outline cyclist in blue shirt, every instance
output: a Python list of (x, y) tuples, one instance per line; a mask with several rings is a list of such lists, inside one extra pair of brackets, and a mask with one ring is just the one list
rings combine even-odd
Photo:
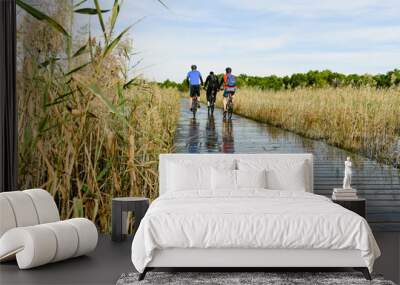
[[(193, 65), (191, 66), (191, 70), (192, 71), (188, 72), (187, 77), (188, 82), (190, 91), (189, 96), (190, 94), (190, 108), (192, 112), (191, 105), (192, 107), (192, 98), (195, 96), (200, 97), (200, 85), (203, 85), (203, 80), (201, 74), (197, 69), (197, 65)], [(198, 106), (200, 107), (199, 103)]]

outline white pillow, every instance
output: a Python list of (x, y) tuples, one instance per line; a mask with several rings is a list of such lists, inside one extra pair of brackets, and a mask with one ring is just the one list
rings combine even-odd
[(187, 165), (172, 163), (168, 164), (168, 172), (167, 185), (168, 191), (177, 191), (194, 190), (211, 189), (211, 167), (201, 166)]
[(212, 189), (215, 190), (234, 190), (237, 188), (236, 185), (236, 170), (228, 169), (221, 169), (215, 168), (213, 167), (211, 171), (212, 175), (212, 180), (211, 178), (212, 184)]
[(166, 185), (167, 191), (201, 190), (211, 190), (212, 186), (211, 183), (211, 168), (224, 169), (236, 169), (236, 160), (224, 159), (218, 159), (214, 160), (206, 159), (194, 159), (186, 158), (184, 159), (178, 159), (171, 161), (166, 165), (167, 173)]
[(237, 182), (237, 188), (267, 188), (267, 173), (266, 169), (262, 169), (264, 170), (236, 170)]
[(252, 170), (267, 169), (267, 188), (275, 190), (300, 191), (306, 191), (309, 187), (308, 188), (309, 183), (307, 174), (306, 169), (306, 160), (298, 160), (284, 159), (277, 160), (247, 159), (240, 159), (238, 162), (238, 170)]
[(304, 163), (294, 164), (290, 167), (286, 168), (283, 172), (281, 168), (268, 169), (270, 170), (267, 172), (268, 188), (280, 190), (297, 191), (305, 192), (307, 188), (307, 183), (305, 170), (304, 165)]

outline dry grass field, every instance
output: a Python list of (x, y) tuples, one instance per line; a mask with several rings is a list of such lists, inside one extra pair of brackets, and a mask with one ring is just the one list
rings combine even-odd
[[(323, 140), (330, 144), (358, 153), (385, 163), (400, 167), (400, 89), (353, 88), (346, 88), (300, 89), (284, 91), (266, 91), (250, 88), (244, 88), (237, 91), (235, 99), (235, 112), (246, 117), (263, 122), (315, 139)], [(218, 96), (217, 105), (221, 106), (222, 97), (220, 92)]]

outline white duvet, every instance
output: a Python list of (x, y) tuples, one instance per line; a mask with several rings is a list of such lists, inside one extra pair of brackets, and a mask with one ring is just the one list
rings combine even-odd
[(163, 195), (154, 201), (140, 224), (132, 244), (132, 261), (136, 269), (141, 273), (152, 258), (155, 249), (176, 248), (243, 248), (338, 249), (359, 249), (367, 266), (372, 273), (373, 261), (380, 256), (380, 252), (369, 226), (365, 219), (354, 213), (339, 206), (323, 196), (302, 192), (249, 189), (229, 192), (219, 191), (215, 193), (196, 191), (171, 192)]

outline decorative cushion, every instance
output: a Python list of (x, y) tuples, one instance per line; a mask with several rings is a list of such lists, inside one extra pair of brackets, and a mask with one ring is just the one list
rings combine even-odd
[(83, 218), (76, 218), (67, 220), (64, 221), (74, 227), (78, 235), (78, 247), (74, 255), (74, 257), (82, 255), (92, 251), (96, 248), (98, 240), (98, 233), (96, 227), (93, 222), (87, 219)]
[(0, 194), (0, 237), (6, 232), (11, 229), (17, 227), (16, 222), (12, 207), (10, 203), (6, 197)]
[(50, 262), (55, 262), (73, 257), (78, 250), (79, 242), (78, 232), (73, 228), (71, 226), (67, 221), (62, 222), (58, 222), (43, 224), (43, 226), (49, 228), (55, 236), (57, 243), (57, 248), (54, 256)]
[(5, 192), (1, 193), (2, 197), (7, 199), (13, 211), (14, 218), (16, 222), (16, 227), (30, 226), (35, 225), (39, 223), (38, 216), (34, 205), (32, 200), (29, 195), (28, 195), (22, 191), (14, 191), (10, 192)]
[(36, 210), (37, 215), (39, 220), (39, 224), (55, 222), (60, 220), (59, 213), (56, 205), (53, 198), (50, 193), (42, 189), (30, 189), (28, 190), (24, 190), (23, 193), (28, 194), (32, 200)]

